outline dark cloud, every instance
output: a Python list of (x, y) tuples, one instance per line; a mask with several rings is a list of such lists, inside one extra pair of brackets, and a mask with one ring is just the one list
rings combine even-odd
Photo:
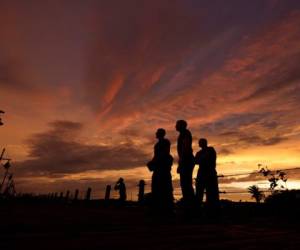
[(239, 134), (238, 137), (238, 142), (242, 142), (247, 144), (248, 145), (258, 145), (269, 146), (278, 144), (283, 141), (287, 139), (279, 136), (278, 136), (267, 138), (263, 138), (257, 135), (247, 135)]
[(44, 133), (35, 134), (28, 140), (29, 144), (29, 155), (30, 159), (23, 162), (18, 162), (16, 169), (20, 175), (25, 174), (39, 176), (51, 176), (55, 177), (60, 175), (64, 175), (72, 173), (78, 173), (93, 170), (110, 170), (131, 169), (136, 167), (143, 166), (149, 157), (146, 153), (132, 143), (128, 142), (116, 145), (89, 145), (79, 141), (82, 124), (68, 121), (56, 121), (50, 124), (51, 129)]
[(200, 130), (207, 133), (215, 133), (221, 136), (227, 135), (226, 136), (234, 135), (237, 133), (237, 129), (248, 126), (249, 125), (257, 123), (261, 121), (271, 114), (272, 113), (265, 113), (261, 112), (263, 113), (255, 113), (237, 114), (233, 114), (223, 117), (212, 123), (209, 123), (201, 126)]
[[(226, 116), (214, 122), (203, 125), (199, 128), (200, 133), (204, 133), (219, 138), (218, 141), (222, 141), (226, 140), (231, 146), (237, 149), (238, 147), (261, 146), (270, 146), (279, 144), (289, 138), (284, 135), (289, 131), (289, 127), (285, 129), (280, 127), (278, 121), (274, 121), (276, 117), (282, 115), (269, 112), (264, 112), (258, 113), (237, 114)], [(221, 145), (221, 152), (223, 151), (223, 147)], [(225, 155), (227, 149), (225, 149)]]
[(0, 83), (1, 85), (5, 84), (9, 85), (10, 82), (15, 82), (15, 80), (12, 80), (12, 79), (14, 75), (13, 71), (12, 70), (8, 65), (4, 63), (0, 63)]
[[(266, 97), (276, 94), (285, 89), (289, 89), (292, 85), (292, 88), (296, 84), (300, 82), (300, 73), (297, 65), (299, 65), (300, 61), (300, 52), (292, 56), (294, 57), (289, 57), (283, 60), (287, 60), (280, 63), (281, 64), (273, 68), (271, 72), (267, 72), (258, 79), (253, 80), (256, 82), (257, 88), (255, 91), (245, 98), (244, 97), (243, 101), (249, 101), (250, 99), (254, 99)], [(299, 35), (298, 39), (300, 39), (300, 33)]]
[(231, 150), (230, 150), (226, 148), (222, 148), (218, 150), (217, 149), (217, 153), (220, 155), (229, 155), (233, 153), (235, 151)]
[[(26, 66), (23, 62), (19, 62), (12, 59), (8, 61), (4, 60), (3, 60), (0, 55), (0, 87), (4, 89), (8, 89), (16, 91), (27, 91), (33, 89), (30, 87), (32, 87), (29, 80), (28, 81), (26, 74), (27, 76), (26, 70), (28, 70)], [(1, 52), (0, 50), (0, 54), (1, 56)]]
[(269, 129), (276, 129), (279, 125), (279, 123), (275, 121), (264, 121), (266, 122), (262, 122), (261, 125), (266, 128)]

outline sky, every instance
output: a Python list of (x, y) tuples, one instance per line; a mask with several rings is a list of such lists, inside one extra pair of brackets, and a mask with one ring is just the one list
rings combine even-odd
[[(175, 130), (176, 120), (185, 118), (193, 135), (193, 149), (195, 153), (199, 150), (197, 143), (199, 138), (205, 137), (218, 153), (218, 174), (247, 173), (259, 170), (258, 164), (273, 169), (289, 169), (287, 185), (291, 188), (300, 188), (300, 174), (296, 168), (300, 167), (300, 1), (296, 0), (171, 0), (154, 0), (150, 1), (130, 0), (71, 0), (0, 0), (0, 109), (6, 112), (2, 117), (4, 125), (0, 127), (0, 147), (6, 147), (6, 156), (12, 158), (12, 165), (17, 191), (43, 193), (80, 189), (81, 195), (88, 187), (92, 187), (94, 197), (103, 197), (105, 186), (114, 183), (121, 175), (127, 184), (130, 199), (136, 199), (137, 183), (141, 178), (147, 181), (146, 191), (150, 191), (151, 174), (145, 165), (152, 158), (156, 128), (165, 128), (172, 145), (172, 154), (175, 159), (172, 173), (176, 197), (181, 197), (176, 170), (176, 142), (178, 134)], [(266, 189), (268, 182), (260, 176), (246, 175), (241, 177), (220, 179), (220, 189), (230, 191), (246, 191), (249, 185), (255, 184)], [(222, 195), (224, 199), (249, 199), (248, 194)]]

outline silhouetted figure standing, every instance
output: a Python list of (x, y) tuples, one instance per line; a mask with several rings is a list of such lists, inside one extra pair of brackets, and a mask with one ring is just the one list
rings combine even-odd
[(126, 191), (126, 186), (123, 178), (120, 178), (116, 183), (114, 188), (115, 190), (119, 190), (119, 201), (123, 202), (126, 201), (127, 196)]
[(192, 137), (191, 133), (187, 128), (187, 122), (183, 120), (178, 120), (176, 124), (176, 129), (179, 133), (177, 144), (177, 150), (179, 159), (177, 173), (181, 174), (180, 175), (180, 183), (182, 191), (183, 198), (184, 204), (192, 204), (194, 201), (194, 193), (192, 177), (194, 166), (194, 159), (192, 147)]
[(158, 140), (154, 147), (154, 157), (147, 165), (150, 171), (153, 171), (151, 187), (152, 193), (153, 204), (156, 208), (165, 209), (172, 209), (173, 205), (173, 191), (172, 182), (171, 169), (173, 162), (173, 158), (170, 154), (170, 142), (168, 139), (164, 138), (166, 133), (165, 129), (159, 128), (156, 133), (156, 137)]
[(207, 204), (209, 208), (209, 212), (214, 212), (219, 206), (219, 196), (218, 179), (216, 169), (216, 156), (217, 158), (216, 152), (214, 148), (207, 145), (207, 140), (202, 137), (199, 141), (199, 146), (201, 149), (196, 155), (195, 160), (196, 164), (199, 164), (199, 167), (196, 182), (196, 196), (197, 202), (201, 204), (203, 200), (204, 191), (206, 191), (206, 198)]

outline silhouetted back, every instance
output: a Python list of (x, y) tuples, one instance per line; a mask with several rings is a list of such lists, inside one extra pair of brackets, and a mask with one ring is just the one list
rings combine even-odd
[(188, 160), (190, 160), (190, 158), (193, 158), (192, 139), (192, 135), (190, 131), (186, 129), (181, 131), (180, 132), (177, 142), (177, 150), (179, 158), (183, 161)]
[(199, 164), (201, 171), (206, 172), (216, 171), (216, 152), (214, 148), (212, 147), (208, 147), (205, 149), (200, 150), (202, 151), (197, 152), (195, 159), (196, 164)]

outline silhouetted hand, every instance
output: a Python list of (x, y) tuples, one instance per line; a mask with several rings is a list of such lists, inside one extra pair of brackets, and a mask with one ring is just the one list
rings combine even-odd
[(152, 171), (150, 172), (154, 171), (155, 167), (155, 164), (153, 160), (147, 163), (147, 168), (148, 166), (149, 171)]

